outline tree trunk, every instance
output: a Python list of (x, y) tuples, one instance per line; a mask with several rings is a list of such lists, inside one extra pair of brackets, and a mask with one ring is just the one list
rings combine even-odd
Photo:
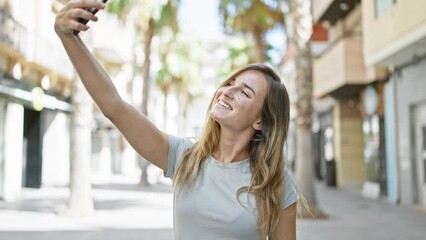
[(295, 48), (295, 62), (297, 75), (296, 82), (297, 104), (296, 102), (297, 116), (296, 120), (297, 144), (296, 169), (296, 178), (303, 195), (306, 199), (312, 214), (312, 216), (306, 209), (302, 208), (302, 217), (323, 217), (324, 215), (317, 205), (314, 184), (314, 173), (313, 169), (311, 136), (312, 112), (312, 61), (309, 43), (310, 37), (312, 33), (312, 18), (310, 10), (311, 1), (301, 0), (291, 0), (290, 7), (291, 16), (293, 19), (293, 29), (292, 36)]
[[(132, 70), (130, 80), (127, 85), (127, 91), (132, 102), (132, 104), (134, 100), (133, 91), (134, 81), (137, 75), (138, 69), (137, 57), (138, 53), (136, 51), (132, 51), (132, 54), (131, 65), (132, 63), (131, 72)], [(133, 26), (136, 32), (135, 40), (133, 42), (133, 46), (132, 48), (133, 50), (137, 49), (138, 44), (142, 43), (141, 42), (141, 37), (138, 36), (140, 32), (141, 34), (141, 28), (136, 24), (133, 25)]]
[(178, 130), (180, 135), (186, 135), (187, 133), (187, 124), (188, 120), (187, 117), (189, 105), (190, 105), (192, 101), (192, 94), (186, 91), (180, 91), (179, 96), (179, 111), (180, 125), (179, 123), (180, 128)]
[(148, 29), (145, 31), (144, 42), (144, 61), (142, 69), (143, 82), (142, 101), (142, 112), (147, 118), (148, 116), (148, 103), (149, 99), (150, 79), (150, 68), (151, 60), (150, 62), (151, 45), (154, 34), (155, 26), (154, 20), (151, 18), (148, 25)]
[(65, 214), (73, 216), (82, 216), (89, 215), (94, 213), (94, 206), (91, 194), (90, 165), (91, 163), (91, 129), (93, 118), (93, 104), (88, 94), (84, 88), (81, 81), (74, 81), (73, 97), (74, 113), (73, 111), (72, 142), (70, 180), (70, 196), (68, 204), (68, 208)]
[[(150, 79), (150, 68), (151, 60), (150, 62), (151, 44), (154, 35), (155, 27), (155, 23), (153, 18), (150, 18), (148, 28), (145, 33), (144, 38), (144, 61), (142, 69), (143, 83), (142, 99), (141, 110), (144, 115), (148, 118), (148, 103), (149, 99)], [(148, 178), (147, 170), (150, 163), (145, 159), (139, 155), (138, 159), (139, 161), (139, 165), (141, 170), (141, 174), (140, 185), (149, 185)]]
[(253, 32), (252, 32), (255, 43), (255, 48), (256, 60), (258, 63), (262, 63), (265, 62), (264, 47), (262, 32), (261, 31), (257, 29), (253, 29)]
[(167, 103), (169, 92), (168, 87), (166, 87), (163, 92), (164, 93), (163, 108), (163, 130), (166, 130), (167, 124)]

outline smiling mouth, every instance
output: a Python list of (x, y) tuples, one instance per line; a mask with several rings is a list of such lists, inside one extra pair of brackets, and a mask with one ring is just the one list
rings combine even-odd
[(229, 110), (233, 110), (231, 106), (225, 102), (221, 100), (219, 100), (218, 103), (219, 105)]

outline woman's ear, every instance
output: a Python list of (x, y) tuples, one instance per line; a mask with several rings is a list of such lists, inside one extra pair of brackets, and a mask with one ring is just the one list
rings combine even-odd
[(262, 124), (260, 120), (258, 121), (253, 124), (253, 128), (256, 130), (261, 130), (262, 126)]

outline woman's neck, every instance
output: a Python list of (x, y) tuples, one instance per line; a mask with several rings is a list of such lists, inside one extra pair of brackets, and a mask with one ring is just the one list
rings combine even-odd
[(242, 134), (227, 134), (222, 131), (220, 138), (219, 145), (212, 155), (216, 160), (227, 163), (234, 162), (238, 162), (247, 159), (249, 156), (249, 146), (251, 138)]

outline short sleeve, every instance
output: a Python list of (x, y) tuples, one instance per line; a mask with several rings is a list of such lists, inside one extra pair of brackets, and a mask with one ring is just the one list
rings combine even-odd
[(168, 135), (169, 148), (168, 153), (168, 164), (167, 169), (164, 173), (164, 176), (169, 178), (173, 178), (174, 172), (179, 161), (186, 150), (191, 147), (192, 143), (190, 139), (184, 138), (179, 137), (171, 135)]
[(284, 209), (288, 207), (297, 201), (299, 197), (298, 196), (296, 189), (295, 182), (293, 176), (293, 174), (286, 168), (284, 172), (285, 178), (284, 177), (285, 184), (284, 191), (281, 203), (281, 208)]

